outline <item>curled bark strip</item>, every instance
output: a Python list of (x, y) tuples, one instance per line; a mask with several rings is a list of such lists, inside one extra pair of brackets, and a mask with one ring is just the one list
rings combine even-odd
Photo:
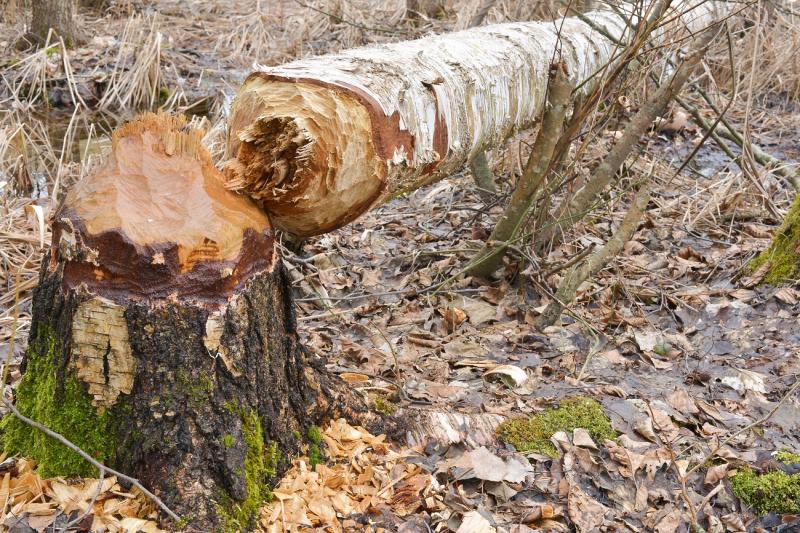
[[(484, 150), (500, 143), (510, 135), (534, 124), (544, 104), (549, 64), (558, 46), (572, 85), (590, 91), (589, 80), (613, 58), (617, 45), (605, 35), (624, 41), (630, 36), (628, 22), (612, 11), (595, 11), (578, 18), (566, 18), (560, 28), (551, 23), (535, 22), (493, 25), (411, 41), (355, 49), (336, 54), (301, 60), (277, 67), (261, 67), (249, 76), (233, 105), (228, 148), (229, 162), (225, 170), (229, 188), (251, 195), (269, 212), (276, 227), (301, 236), (323, 233), (347, 224), (375, 204), (453, 173)], [(676, 13), (685, 12), (676, 22), (696, 31), (717, 18), (720, 2), (690, 1), (677, 3)]]

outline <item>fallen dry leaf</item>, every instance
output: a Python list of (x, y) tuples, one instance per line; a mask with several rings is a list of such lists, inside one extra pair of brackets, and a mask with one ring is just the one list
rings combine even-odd
[(496, 533), (496, 528), (492, 526), (490, 522), (477, 511), (471, 511), (463, 516), (462, 522), (456, 533)]
[(577, 486), (577, 483), (570, 486), (568, 497), (568, 515), (570, 519), (575, 525), (579, 532), (589, 532), (594, 530), (602, 524), (603, 520), (609, 509), (589, 496)]

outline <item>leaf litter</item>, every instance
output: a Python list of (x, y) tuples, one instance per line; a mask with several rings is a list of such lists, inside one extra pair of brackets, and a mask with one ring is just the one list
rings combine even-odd
[(124, 490), (117, 482), (116, 477), (110, 476), (103, 479), (70, 479), (56, 478), (44, 480), (37, 475), (34, 462), (23, 458), (4, 458), (0, 463), (0, 501), (2, 505), (0, 524), (7, 531), (31, 531), (41, 532), (72, 527), (78, 530), (92, 531), (157, 533), (163, 531), (157, 526), (158, 514), (151, 501), (136, 489)]

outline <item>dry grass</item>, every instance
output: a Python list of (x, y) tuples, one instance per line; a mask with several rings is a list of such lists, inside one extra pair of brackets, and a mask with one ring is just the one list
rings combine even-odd
[(157, 15), (142, 16), (134, 15), (128, 19), (119, 41), (119, 47), (112, 71), (108, 77), (106, 91), (99, 103), (99, 108), (108, 110), (123, 109), (135, 109), (139, 110), (152, 109), (158, 104), (162, 87), (162, 46), (163, 36), (160, 30)]
[(18, 60), (10, 60), (1, 72), (3, 86), (0, 90), (0, 99), (4, 105), (15, 109), (28, 111), (42, 105), (49, 106), (49, 86), (60, 82), (69, 92), (69, 100), (73, 106), (86, 105), (80, 95), (68, 52), (62, 39), (54, 37), (51, 32), (46, 39), (43, 47)]
[[(20, 293), (19, 318), (16, 329), (17, 344), (23, 346), (30, 323), (30, 291), (36, 285), (40, 255), (44, 250), (41, 235), (42, 228), (36, 213), (26, 207), (31, 205), (28, 200), (19, 198), (0, 197), (0, 250), (0, 283), (2, 287), (0, 294), (0, 344), (5, 344), (10, 340), (15, 318), (13, 307), (17, 291)], [(49, 228), (45, 224), (44, 244), (49, 246)], [(18, 274), (21, 281), (18, 287), (15, 282)]]
[(709, 70), (719, 88), (729, 89), (733, 80), (738, 88), (738, 94), (741, 99), (749, 86), (753, 88), (753, 93), (762, 99), (771, 99), (775, 102), (800, 101), (800, 12), (796, 11), (794, 3), (777, 0), (770, 2), (759, 2), (745, 10), (730, 26), (731, 45), (734, 51), (732, 65), (728, 51), (728, 42), (719, 41), (708, 57)]
[[(14, 320), (13, 304), (18, 290), (20, 294), (19, 317), (17, 325), (17, 346), (24, 346), (30, 322), (30, 291), (36, 285), (40, 260), (50, 242), (49, 218), (58, 203), (54, 199), (60, 198), (69, 186), (88, 172), (104, 155), (103, 151), (96, 148), (104, 137), (93, 124), (87, 124), (87, 117), (77, 109), (67, 120), (57, 139), (48, 123), (31, 115), (17, 112), (0, 115), (0, 347), (10, 339)], [(72, 148), (78, 145), (82, 147), (79, 154)], [(15, 283), (19, 275), (20, 284)]]

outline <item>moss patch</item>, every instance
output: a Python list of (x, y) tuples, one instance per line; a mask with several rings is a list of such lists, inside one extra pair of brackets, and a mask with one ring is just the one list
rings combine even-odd
[(324, 463), (324, 457), (321, 450), (322, 436), (320, 429), (316, 426), (310, 426), (307, 432), (307, 438), (309, 442), (309, 451), (308, 453), (309, 463), (314, 470), (318, 464)]
[(796, 454), (786, 450), (780, 450), (775, 455), (776, 460), (781, 462), (787, 465), (800, 464), (800, 454)]
[(762, 474), (757, 474), (752, 470), (748, 468), (740, 471), (731, 478), (732, 489), (737, 498), (759, 515), (765, 515), (771, 512), (782, 514), (791, 514), (800, 513), (800, 475), (790, 475), (781, 471), (775, 471)]
[(185, 396), (193, 405), (198, 406), (207, 402), (214, 389), (214, 381), (208, 374), (202, 373), (196, 377), (191, 376), (186, 370), (179, 369), (176, 376), (177, 384), (176, 390)]
[[(21, 413), (59, 433), (101, 462), (108, 462), (114, 455), (117, 447), (115, 425), (112, 415), (108, 412), (98, 415), (84, 384), (76, 377), (68, 375), (62, 380), (57, 376), (59, 358), (63, 347), (50, 328), (42, 326), (39, 330), (34, 345), (29, 348), (26, 371), (17, 389), (17, 407)], [(4, 452), (11, 454), (22, 454), (37, 461), (39, 474), (44, 478), (59, 476), (72, 476), (95, 477), (97, 473), (96, 469), (70, 449), (41, 432), (31, 428), (9, 414), (1, 423), (4, 434)]]
[(770, 267), (763, 281), (769, 284), (776, 284), (788, 281), (794, 281), (800, 278), (800, 196), (798, 196), (774, 238), (769, 248), (763, 252), (752, 261), (750, 267), (754, 272), (767, 262), (770, 262)]
[(505, 442), (511, 444), (520, 452), (532, 451), (545, 454), (552, 457), (558, 457), (558, 450), (550, 441), (550, 436), (559, 431), (571, 432), (578, 427), (587, 430), (595, 441), (602, 442), (607, 439), (613, 439), (617, 436), (611, 425), (610, 420), (598, 402), (589, 398), (576, 397), (563, 400), (558, 408), (552, 408), (528, 418), (518, 418), (505, 421), (499, 426), (497, 431), (500, 438)]
[(223, 436), (221, 440), (221, 444), (226, 448), (230, 448), (234, 446), (235, 442), (235, 438), (231, 435), (227, 434)]
[[(227, 494), (222, 497), (217, 509), (221, 519), (221, 529), (226, 532), (249, 531), (263, 503), (270, 498), (269, 481), (276, 476), (281, 455), (277, 442), (265, 443), (262, 424), (258, 414), (255, 410), (240, 409), (238, 413), (241, 421), (244, 440), (247, 447), (247, 452), (245, 457), (243, 474), (247, 491), (247, 498), (241, 502), (234, 502)], [(226, 434), (223, 438), (223, 446), (225, 440)]]
[(374, 403), (375, 410), (379, 413), (385, 416), (389, 416), (393, 414), (396, 410), (395, 405), (386, 399), (380, 396), (375, 398)]

